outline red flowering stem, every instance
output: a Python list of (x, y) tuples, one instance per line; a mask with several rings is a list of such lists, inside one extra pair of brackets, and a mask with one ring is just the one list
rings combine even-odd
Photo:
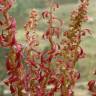
[[(79, 75), (77, 71), (76, 73), (75, 66), (75, 65), (78, 60), (79, 58), (80, 60), (80, 56), (81, 58), (83, 54), (84, 56), (83, 50), (80, 46), (81, 39), (82, 35), (81, 36), (82, 30), (81, 31), (82, 25), (82, 23), (86, 21), (85, 19), (87, 18), (84, 18), (88, 16), (86, 16), (87, 14), (87, 9), (89, 0), (85, 0), (81, 1), (81, 3), (78, 9), (74, 11), (73, 12), (71, 18), (71, 24), (69, 25), (69, 29), (65, 34), (64, 32), (64, 36), (65, 38), (66, 36), (66, 40), (64, 37), (63, 43), (65, 45), (61, 45), (64, 46), (63, 51), (61, 51), (63, 56), (64, 56), (64, 58), (66, 66), (64, 66), (65, 73), (69, 74), (70, 78), (68, 76), (67, 80), (68, 78), (68, 82), (67, 85), (64, 85), (65, 87), (63, 87), (67, 90), (67, 94), (62, 95), (65, 96), (71, 96), (73, 95), (68, 93), (69, 89), (71, 90), (71, 89), (79, 78)], [(72, 72), (71, 74), (68, 72)], [(63, 77), (66, 78), (66, 77), (67, 76)], [(69, 87), (66, 87), (68, 85)], [(77, 78), (76, 76), (77, 74)], [(68, 84), (69, 82), (69, 85)]]
[(21, 92), (23, 88), (24, 87), (20, 84), (22, 80), (23, 76), (23, 73), (24, 69), (23, 71), (22, 58), (21, 45), (17, 43), (15, 36), (16, 32), (16, 23), (15, 19), (11, 16), (10, 16), (8, 12), (9, 10), (12, 6), (14, 0), (3, 0), (2, 3), (1, 14), (3, 14), (4, 18), (2, 21), (2, 27), (1, 25), (3, 32), (1, 36), (2, 38), (1, 45), (2, 47), (9, 48), (9, 52), (6, 60), (6, 65), (8, 73), (9, 76), (7, 80), (4, 81), (10, 88), (11, 93), (15, 95), (16, 93), (19, 96), (23, 96), (22, 92)]

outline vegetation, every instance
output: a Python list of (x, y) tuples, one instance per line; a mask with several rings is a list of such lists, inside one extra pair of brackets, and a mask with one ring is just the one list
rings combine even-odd
[[(0, 58), (1, 64), (6, 63), (7, 70), (9, 75), (8, 79), (4, 81), (7, 86), (9, 86), (11, 92), (14, 96), (17, 94), (18, 96), (32, 94), (38, 96), (38, 95), (45, 96), (45, 95), (50, 96), (54, 96), (56, 92), (61, 94), (63, 96), (73, 96), (73, 92), (72, 88), (80, 76), (78, 71), (82, 70), (82, 68), (86, 68), (88, 70), (85, 64), (83, 65), (84, 61), (87, 64), (91, 62), (92, 63), (91, 61), (87, 61), (86, 59), (90, 58), (89, 56), (91, 51), (88, 48), (88, 53), (87, 49), (86, 44), (89, 44), (90, 40), (94, 40), (90, 38), (90, 35), (86, 40), (81, 37), (85, 36), (86, 32), (90, 33), (92, 37), (93, 36), (90, 32), (89, 29), (84, 29), (84, 26), (90, 26), (95, 22), (91, 21), (93, 20), (89, 21), (88, 25), (83, 25), (82, 23), (86, 21), (86, 17), (88, 2), (87, 0), (81, 1), (81, 4), (78, 9), (73, 12), (77, 12), (76, 13), (72, 13), (71, 20), (68, 19), (64, 20), (65, 26), (65, 28), (63, 24), (62, 18), (66, 17), (68, 16), (64, 13), (70, 13), (70, 10), (66, 12), (66, 11), (58, 9), (59, 5), (56, 3), (52, 3), (51, 1), (52, 7), (50, 4), (50, 10), (45, 10), (39, 9), (39, 11), (33, 10), (32, 11), (28, 21), (25, 26), (25, 35), (26, 39), (24, 41), (24, 37), (21, 32), (22, 32), (21, 26), (19, 27), (20, 29), (17, 35), (17, 39), (15, 34), (16, 30), (15, 20), (8, 14), (8, 10), (10, 9), (14, 2), (0, 0), (0, 4), (5, 7), (5, 9), (1, 8), (1, 12), (5, 18), (5, 22), (1, 21), (1, 33), (0, 37), (1, 49), (0, 47), (1, 53), (3, 49), (4, 51), (5, 52), (1, 54), (6, 54), (6, 58)], [(96, 96), (95, 85), (95, 80), (91, 80), (88, 84), (89, 86), (89, 90), (92, 92), (92, 96)], [(85, 54), (83, 50), (82, 47), (84, 47), (84, 50), (89, 54), (86, 55), (85, 61), (80, 59), (80, 58), (84, 58)], [(83, 77), (89, 74), (89, 71), (84, 74), (84, 72), (82, 72), (81, 77)], [(52, 85), (51, 89), (47, 89), (45, 88), (51, 85)], [(73, 7), (74, 4), (70, 4), (66, 8), (70, 9), (69, 8), (70, 5)], [(13, 8), (18, 11), (18, 7), (16, 7), (18, 4)], [(53, 14), (58, 16), (60, 18), (54, 17), (53, 17)], [(91, 78), (91, 76), (90, 76), (86, 78), (86, 80)], [(58, 70), (58, 75), (57, 77), (57, 72), (54, 70)], [(94, 66), (95, 64), (91, 66), (89, 65), (90, 68)], [(41, 24), (39, 25), (41, 26), (37, 26), (37, 23)], [(17, 42), (21, 40), (21, 44)], [(94, 51), (93, 54), (91, 53), (93, 59), (94, 55), (93, 57)], [(61, 9), (64, 8), (62, 4)], [(25, 21), (20, 22), (24, 24)], [(38, 39), (41, 43), (40, 45), (38, 41)], [(55, 24), (55, 18), (57, 22)], [(37, 21), (39, 20), (39, 17), (41, 21)], [(3, 34), (6, 32), (8, 34)], [(77, 68), (79, 70), (76, 70), (76, 66)], [(71, 72), (73, 74), (70, 74), (70, 70)], [(42, 44), (42, 43), (46, 43), (47, 44)], [(12, 12), (11, 10), (11, 14), (13, 14)], [(60, 24), (59, 28), (58, 24)], [(45, 31), (44, 33), (41, 31)], [(43, 39), (41, 38), (43, 35)], [(35, 89), (39, 88), (39, 90)], [(42, 47), (47, 46), (44, 48)], [(22, 12), (24, 8), (23, 6), (23, 8)], [(38, 30), (35, 29), (38, 28)], [(62, 39), (60, 37), (61, 35)], [(48, 21), (47, 23), (45, 22)], [(45, 42), (48, 41), (47, 43)], [(82, 43), (80, 42), (83, 41)], [(62, 64), (64, 65), (59, 65)]]

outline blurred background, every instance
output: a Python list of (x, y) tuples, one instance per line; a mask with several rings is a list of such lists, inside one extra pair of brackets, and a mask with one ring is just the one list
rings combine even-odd
[[(88, 22), (83, 26), (90, 29), (92, 33), (92, 35), (88, 35), (83, 39), (82, 40), (81, 46), (82, 46), (86, 54), (86, 57), (83, 59), (77, 62), (76, 68), (80, 71), (81, 75), (81, 78), (78, 83), (76, 89), (75, 87), (76, 92), (76, 96), (90, 96), (88, 92), (86, 91), (87, 89), (88, 88), (84, 86), (86, 85), (88, 80), (92, 79), (96, 79), (96, 77), (92, 75), (92, 73), (96, 67), (96, 34), (96, 0), (90, 0), (90, 4), (88, 13), (89, 17), (89, 18)], [(25, 42), (24, 37), (24, 31), (23, 27), (26, 22), (28, 18), (29, 12), (34, 8), (38, 10), (40, 12), (46, 8), (48, 7), (47, 0), (26, 0), (28, 1), (20, 0), (16, 0), (15, 4), (11, 10), (10, 9), (10, 14), (16, 18), (17, 24), (17, 36), (16, 36), (18, 41), (22, 43), (24, 43)], [(63, 29), (66, 30), (67, 30), (70, 19), (70, 15), (72, 11), (73, 10), (78, 6), (79, 2), (79, 0), (55, 0), (55, 2), (57, 2), (62, 5), (60, 7), (55, 13), (58, 17), (59, 18), (63, 19), (65, 25)], [(0, 96), (11, 96), (9, 95), (8, 94), (8, 90), (5, 90), (5, 88), (2, 83), (2, 80), (7, 77), (5, 76), (7, 75), (6, 72), (5, 63), (5, 59), (3, 55), (4, 54), (8, 51), (8, 49), (0, 48), (0, 83)], [(44, 21), (41, 21), (38, 27), (38, 35), (42, 36), (42, 32), (44, 32), (44, 28), (46, 28), (46, 25)], [(45, 49), (48, 48), (48, 45), (43, 43), (41, 46), (42, 49), (44, 47)], [(5, 94), (7, 95), (4, 95)]]

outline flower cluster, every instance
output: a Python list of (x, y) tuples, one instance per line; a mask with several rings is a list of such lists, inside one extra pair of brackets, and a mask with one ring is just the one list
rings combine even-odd
[[(70, 22), (71, 21), (69, 25), (69, 30), (65, 32), (64, 31), (64, 35), (63, 33), (64, 37), (61, 42), (62, 47), (61, 54), (63, 57), (63, 64), (61, 68), (63, 71), (64, 78), (62, 86), (64, 87), (63, 92), (62, 94), (64, 95), (62, 96), (72, 96), (72, 90), (73, 87), (76, 82), (80, 77), (80, 73), (75, 69), (75, 66), (77, 61), (85, 56), (85, 54), (83, 50), (80, 45), (80, 43), (82, 39), (83, 36), (85, 36), (85, 34), (90, 32), (89, 29), (82, 29), (82, 25), (84, 21), (85, 22), (86, 21), (87, 13), (88, 4), (88, 0), (84, 0), (82, 1), (81, 2), (81, 3), (78, 9), (77, 9), (72, 12), (71, 18)], [(65, 94), (64, 93), (65, 88), (67, 90)], [(70, 93), (67, 92), (70, 92), (71, 90), (71, 94), (71, 95), (69, 95)]]
[[(74, 94), (72, 89), (74, 86), (76, 82), (80, 77), (80, 73), (75, 68), (76, 63), (79, 59), (84, 57), (85, 55), (82, 48), (81, 49), (80, 43), (82, 38), (86, 33), (91, 32), (87, 29), (82, 29), (82, 25), (87, 19), (87, 15), (88, 1), (90, 0), (81, 0), (81, 4), (80, 4), (79, 8), (72, 12), (69, 28), (67, 31), (63, 32), (62, 28), (63, 26), (63, 21), (53, 14), (59, 6), (56, 2), (54, 5), (53, 0), (51, 1), (49, 10), (46, 10), (41, 13), (41, 15), (39, 15), (38, 11), (34, 9), (32, 11), (27, 22), (24, 27), (25, 31), (26, 44), (23, 47), (23, 44), (18, 43), (16, 39), (16, 23), (15, 19), (11, 16), (10, 16), (8, 12), (9, 10), (12, 6), (14, 2), (14, 0), (0, 0), (0, 5), (4, 6), (0, 8), (0, 13), (4, 16), (3, 20), (0, 20), (0, 27), (2, 31), (2, 34), (0, 34), (0, 47), (10, 48), (8, 54), (6, 58), (6, 66), (9, 77), (5, 80), (4, 81), (7, 86), (9, 86), (12, 95), (21, 96), (53, 96), (57, 93), (60, 93), (60, 96), (73, 96)], [(47, 24), (47, 28), (45, 32), (43, 34), (41, 38), (44, 41), (48, 42), (49, 46), (49, 49), (45, 50), (41, 50), (40, 48), (40, 44), (37, 33), (37, 27), (41, 18), (45, 20)], [(88, 85), (94, 86), (94, 81), (93, 81)], [(89, 88), (93, 90), (93, 87)]]

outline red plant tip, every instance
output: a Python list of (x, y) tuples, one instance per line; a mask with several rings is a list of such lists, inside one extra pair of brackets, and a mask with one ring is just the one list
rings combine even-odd
[(96, 96), (96, 81), (94, 80), (92, 80), (88, 82), (88, 86), (90, 91), (92, 95), (92, 96)]
[(95, 91), (96, 93), (96, 87), (95, 89), (96, 85), (96, 81), (94, 80), (90, 80), (88, 83), (89, 90), (93, 92)]

